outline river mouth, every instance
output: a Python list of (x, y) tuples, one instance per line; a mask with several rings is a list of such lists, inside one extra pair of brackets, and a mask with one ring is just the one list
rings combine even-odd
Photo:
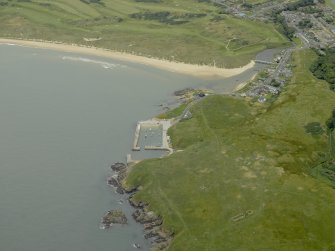
[[(224, 93), (229, 94), (235, 91), (237, 87), (241, 84), (246, 83), (255, 76), (261, 71), (267, 67), (267, 65), (258, 63), (256, 63), (253, 67), (237, 75), (228, 78), (217, 80), (208, 81), (205, 87), (219, 93)], [(258, 60), (272, 62), (276, 54), (277, 54), (281, 51), (278, 49), (267, 49), (257, 54), (255, 59)]]

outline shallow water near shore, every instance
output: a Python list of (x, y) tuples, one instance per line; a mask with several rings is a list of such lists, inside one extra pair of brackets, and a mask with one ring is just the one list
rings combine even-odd
[[(61, 250), (82, 251), (123, 251), (134, 250), (133, 243), (139, 243), (143, 250), (148, 250), (150, 243), (144, 240), (142, 226), (134, 222), (130, 215), (133, 210), (126, 201), (120, 202), (123, 197), (117, 194), (105, 183), (110, 172), (110, 164), (117, 161), (124, 161), (131, 148), (137, 120), (148, 119), (162, 111), (160, 105), (176, 101), (171, 95), (175, 90), (187, 87), (198, 87), (202, 81), (193, 78), (165, 72), (148, 67), (98, 58), (84, 57), (67, 53), (5, 45), (0, 45), (0, 114), (1, 118), (0, 137), (0, 250), (13, 251), (57, 251)], [(129, 224), (125, 226), (116, 226), (109, 230), (99, 230), (100, 217), (109, 209), (121, 209), (126, 213)], [(154, 157), (159, 153), (148, 153), (147, 156), (139, 155), (135, 157)]]

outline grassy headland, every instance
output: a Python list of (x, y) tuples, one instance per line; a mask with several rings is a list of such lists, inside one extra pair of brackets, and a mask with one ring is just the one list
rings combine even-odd
[(256, 54), (264, 49), (286, 45), (287, 41), (281, 34), (277, 32), (273, 25), (254, 21), (238, 19), (228, 16), (219, 8), (205, 1), (187, 0), (182, 1), (164, 0), (151, 1), (119, 0), (89, 1), (71, 0), (0, 0), (0, 37), (27, 39), (38, 39), (88, 45), (132, 53), (145, 56), (189, 63), (216, 65), (220, 67), (232, 68), (246, 65)]
[[(318, 80), (309, 72), (309, 68), (316, 55), (309, 50), (301, 50), (294, 55), (294, 77), (280, 97), (273, 104), (263, 104), (248, 102), (242, 99), (225, 96), (210, 96), (192, 107), (193, 118), (179, 123), (169, 131), (175, 148), (181, 150), (163, 159), (146, 160), (136, 165), (127, 180), (129, 186), (141, 186), (141, 191), (137, 193), (135, 199), (150, 202), (150, 208), (163, 216), (165, 228), (175, 232), (175, 238), (169, 250), (247, 250), (299, 251), (312, 250), (332, 250), (335, 246), (335, 191), (326, 183), (311, 176), (312, 167), (328, 154), (328, 136), (325, 123), (331, 115), (335, 105), (335, 93), (331, 91), (325, 81)], [(315, 131), (315, 125), (322, 126)]]

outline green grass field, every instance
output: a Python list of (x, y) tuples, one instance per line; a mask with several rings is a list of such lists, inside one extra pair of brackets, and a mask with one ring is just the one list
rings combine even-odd
[[(54, 40), (69, 43), (83, 44), (135, 53), (141, 55), (185, 62), (189, 63), (214, 64), (225, 67), (234, 67), (245, 65), (259, 52), (267, 48), (279, 47), (287, 45), (287, 39), (276, 31), (275, 27), (271, 24), (238, 19), (222, 14), (220, 8), (208, 3), (195, 0), (164, 0), (157, 3), (146, 1), (124, 0), (104, 0), (102, 4), (88, 4), (78, 0), (0, 0), (0, 37), (9, 37), (13, 38)], [(83, 38), (101, 38), (101, 40), (88, 42)]]
[(325, 82), (315, 79), (309, 71), (309, 65), (315, 58), (315, 54), (307, 50), (301, 50), (294, 55), (294, 77), (280, 97), (273, 104), (263, 104), (248, 102), (242, 99), (225, 96), (211, 96), (196, 104), (192, 109), (193, 119), (180, 122), (169, 131), (175, 148), (181, 150), (166, 158), (147, 160), (136, 165), (127, 180), (128, 186), (141, 185), (142, 190), (136, 194), (136, 199), (150, 202), (150, 208), (164, 217), (164, 228), (175, 231), (175, 238), (169, 250), (211, 251), (215, 250), (264, 251), (330, 251), (335, 249), (335, 191), (328, 185), (310, 175), (311, 167), (328, 152), (327, 134), (313, 136), (306, 132), (305, 126), (313, 122), (318, 122), (325, 128), (325, 122), (330, 116), (335, 104), (335, 93), (330, 90)]
[(333, 0), (326, 0), (327, 5), (331, 6), (331, 7), (335, 8), (335, 1)]

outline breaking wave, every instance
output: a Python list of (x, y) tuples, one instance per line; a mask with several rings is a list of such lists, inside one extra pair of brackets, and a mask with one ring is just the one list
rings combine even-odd
[(63, 56), (62, 59), (65, 60), (76, 61), (88, 63), (95, 64), (97, 64), (106, 69), (123, 68), (127, 67), (125, 65), (117, 64), (101, 61), (91, 59), (87, 58), (79, 57)]

